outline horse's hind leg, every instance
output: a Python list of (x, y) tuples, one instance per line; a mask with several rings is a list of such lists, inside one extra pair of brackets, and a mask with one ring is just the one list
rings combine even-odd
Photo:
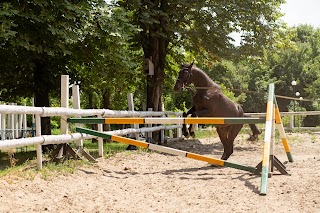
[(227, 151), (228, 143), (228, 134), (230, 126), (226, 127), (218, 126), (216, 128), (221, 142), (223, 145), (224, 151), (222, 156), (221, 159), (225, 160), (226, 155)]
[[(259, 134), (261, 134), (261, 133), (255, 124), (249, 124), (250, 128), (252, 132), (252, 136), (251, 134), (250, 137), (246, 140), (250, 141), (253, 141), (257, 139)], [(242, 116), (246, 117), (250, 117), (251, 116), (245, 115)]]
[(252, 135), (246, 140), (251, 141), (253, 141), (257, 139), (259, 134), (261, 134), (261, 132), (260, 132), (255, 124), (249, 124), (250, 128), (252, 132)]

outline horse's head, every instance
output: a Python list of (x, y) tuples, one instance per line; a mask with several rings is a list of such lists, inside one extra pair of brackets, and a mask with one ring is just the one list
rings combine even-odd
[(181, 65), (181, 68), (179, 72), (178, 77), (175, 84), (174, 89), (175, 92), (181, 92), (183, 88), (187, 86), (192, 83), (192, 71), (193, 61), (191, 64), (187, 64)]

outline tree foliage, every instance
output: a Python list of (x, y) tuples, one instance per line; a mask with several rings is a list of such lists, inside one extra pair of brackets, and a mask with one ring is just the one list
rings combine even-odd
[[(246, 112), (263, 112), (265, 108), (265, 93), (270, 82), (275, 83), (277, 95), (293, 96), (297, 90), (304, 99), (318, 99), (320, 87), (320, 30), (307, 25), (288, 28), (277, 20), (280, 16), (279, 9), (282, 0), (238, 0), (215, 1), (207, 0), (196, 1), (170, 0), (135, 0), (129, 1), (115, 0), (112, 5), (103, 0), (85, 1), (67, 1), (31, 0), (29, 1), (1, 1), (0, 6), (0, 57), (2, 62), (0, 66), (0, 100), (9, 102), (36, 97), (36, 106), (49, 106), (52, 101), (56, 107), (59, 102), (60, 74), (70, 74), (72, 82), (80, 83), (82, 106), (86, 108), (99, 108), (126, 109), (126, 97), (128, 92), (133, 92), (137, 109), (141, 110), (144, 102), (155, 110), (161, 110), (161, 103), (165, 102), (166, 110), (184, 110), (192, 105), (192, 89), (179, 94), (173, 94), (172, 90), (180, 63), (194, 60), (198, 67), (206, 71), (212, 79), (221, 85), (228, 96), (242, 105)], [(155, 66), (155, 76), (144, 76), (142, 70), (142, 58), (150, 58)], [(281, 111), (292, 110), (293, 101), (278, 98)], [(301, 106), (309, 111), (319, 109), (317, 102), (300, 102)], [(235, 46), (231, 35), (234, 31), (242, 35), (240, 46)], [(248, 90), (255, 91), (263, 94), (245, 93), (228, 89)], [(306, 117), (305, 122), (314, 124), (318, 122)], [(291, 80), (297, 80), (297, 85), (294, 89), (291, 85)]]
[(139, 27), (140, 31), (136, 35), (134, 40), (136, 44), (142, 47), (145, 58), (150, 58), (154, 64), (155, 68), (155, 73), (153, 77), (147, 77), (148, 90), (147, 95), (149, 99), (148, 103), (148, 107), (152, 107), (158, 111), (161, 107), (161, 98), (165, 76), (166, 58), (169, 52), (169, 47), (173, 48), (177, 46), (181, 46), (186, 50), (199, 53), (207, 51), (220, 57), (224, 57), (237, 50), (232, 44), (231, 32), (242, 32), (242, 46), (238, 50), (242, 52), (251, 53), (253, 49), (257, 52), (258, 48), (272, 40), (274, 31), (277, 27), (277, 19), (280, 15), (279, 10), (279, 6), (282, 0), (252, 1), (247, 0), (235, 1), (231, 0), (223, 1), (187, 1), (177, 0), (173, 1), (167, 0), (135, 0), (129, 1), (119, 0), (118, 3), (132, 13), (132, 23)]
[[(107, 101), (115, 93), (119, 94), (119, 87), (124, 91), (131, 90), (124, 85), (127, 79), (134, 79), (136, 65), (132, 59), (126, 42), (134, 29), (126, 20), (126, 15), (121, 9), (108, 6), (103, 0), (85, 1), (63, 1), (34, 0), (30, 1), (2, 1), (0, 17), (0, 40), (0, 57), (4, 63), (0, 64), (1, 75), (0, 84), (1, 100), (12, 101), (21, 96), (28, 97), (35, 97), (35, 106), (50, 106), (49, 98), (51, 94), (56, 97), (59, 93), (61, 74), (69, 74), (72, 80), (81, 82), (84, 93), (90, 96), (93, 91), (99, 94), (98, 101), (103, 95)], [(50, 135), (50, 128), (47, 122), (43, 122), (43, 132)]]

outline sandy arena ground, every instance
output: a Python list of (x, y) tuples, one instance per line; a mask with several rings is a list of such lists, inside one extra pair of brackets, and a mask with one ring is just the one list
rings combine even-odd
[[(320, 212), (320, 135), (316, 133), (312, 134), (288, 134), (289, 141), (294, 159), (294, 163), (289, 163), (286, 156), (281, 143), (276, 144), (276, 156), (285, 164), (290, 175), (281, 175), (276, 171), (272, 178), (268, 178), (268, 189), (266, 197), (259, 195), (261, 178), (245, 171), (211, 166), (207, 163), (186, 158), (150, 152), (137, 151), (120, 153), (109, 159), (98, 159), (98, 163), (78, 169), (75, 173), (60, 175), (50, 180), (45, 180), (38, 176), (32, 180), (21, 179), (14, 181), (0, 180), (0, 212), (86, 212), (90, 213), (97, 212), (135, 212), (139, 213), (146, 212), (195, 212), (199, 213), (218, 212), (265, 212), (286, 212), (307, 213)], [(262, 159), (263, 135), (258, 142), (249, 142), (245, 141), (245, 136), (238, 136), (235, 142), (235, 151), (228, 161), (255, 167)], [(218, 138), (196, 140), (187, 140), (179, 142), (172, 142), (167, 146), (218, 158), (222, 155), (222, 146)]]

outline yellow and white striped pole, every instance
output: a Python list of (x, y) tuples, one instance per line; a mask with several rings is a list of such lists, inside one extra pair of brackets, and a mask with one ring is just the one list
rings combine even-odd
[(202, 155), (180, 150), (158, 145), (132, 139), (115, 135), (109, 135), (109, 134), (93, 130), (77, 127), (76, 126), (76, 131), (83, 133), (92, 135), (108, 139), (119, 142), (144, 148), (161, 152), (179, 156), (190, 158), (201, 161), (207, 162), (211, 164), (227, 167), (233, 168), (246, 171), (253, 173), (257, 170), (256, 169), (255, 167), (246, 166), (239, 164), (228, 162), (218, 159)]
[(280, 136), (281, 139), (286, 153), (288, 158), (289, 162), (293, 162), (293, 158), (291, 153), (288, 141), (286, 135), (281, 118), (281, 117), (278, 105), (277, 106), (276, 98), (275, 101), (275, 119), (277, 128), (279, 132)]
[(269, 83), (268, 94), (268, 98), (266, 116), (266, 123), (265, 130), (264, 145), (263, 156), (262, 160), (261, 179), (260, 195), (266, 195), (267, 189), (267, 185), (270, 162), (270, 147), (272, 135), (272, 131), (274, 123), (273, 117), (274, 113), (274, 85), (272, 82), (270, 85)]

